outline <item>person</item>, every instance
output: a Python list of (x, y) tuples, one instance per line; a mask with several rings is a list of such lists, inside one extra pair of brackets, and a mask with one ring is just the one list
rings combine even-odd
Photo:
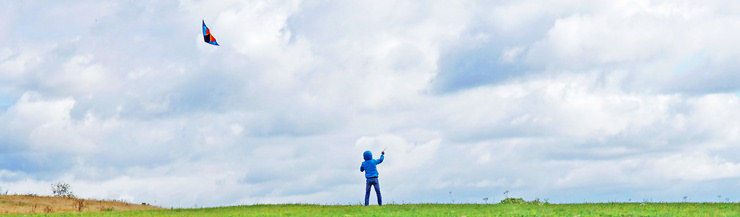
[(360, 171), (365, 173), (366, 181), (365, 202), (365, 206), (369, 206), (370, 189), (374, 186), (379, 206), (382, 206), (382, 199), (379, 187), (379, 183), (378, 176), (379, 174), (377, 170), (376, 165), (382, 163), (384, 159), (384, 152), (385, 151), (381, 152), (381, 157), (376, 160), (372, 159), (372, 152), (368, 150), (363, 153), (363, 156), (365, 161), (361, 164)]

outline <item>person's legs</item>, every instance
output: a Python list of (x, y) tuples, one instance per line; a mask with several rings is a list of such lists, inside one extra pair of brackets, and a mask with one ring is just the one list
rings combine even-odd
[(378, 204), (380, 206), (382, 206), (382, 199), (379, 186), (379, 181), (376, 177), (374, 184), (374, 188), (377, 196)]
[(370, 189), (372, 185), (370, 179), (368, 179), (366, 180), (366, 184), (365, 201), (365, 206), (367, 206), (369, 205)]

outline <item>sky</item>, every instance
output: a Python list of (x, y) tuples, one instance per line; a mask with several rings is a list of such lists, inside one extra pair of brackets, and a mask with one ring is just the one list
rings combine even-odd
[[(372, 150), (375, 157), (386, 147), (385, 161), (377, 167), (385, 203), (471, 203), (496, 202), (508, 196), (562, 203), (629, 201), (740, 201), (740, 44), (740, 1), (631, 0), (383, 1), (224, 0), (220, 1), (44, 1), (6, 1), (0, 12), (0, 191), (18, 194), (51, 195), (51, 183), (68, 182), (77, 197), (145, 202), (164, 207), (199, 207), (275, 203), (358, 204), (364, 199), (364, 174), (359, 171), (363, 151)], [(203, 43), (201, 28), (204, 19), (220, 46)]]

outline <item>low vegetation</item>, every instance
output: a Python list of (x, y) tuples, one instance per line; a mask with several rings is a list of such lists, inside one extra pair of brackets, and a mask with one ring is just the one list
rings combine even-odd
[(54, 197), (48, 196), (24, 195), (0, 195), (0, 214), (32, 214), (36, 213), (40, 214), (53, 213), (89, 212), (121, 211), (128, 210), (151, 210), (160, 208), (144, 204), (133, 204), (119, 201), (89, 200), (77, 198), (70, 195), (58, 196)]
[(57, 197), (74, 197), (74, 196), (71, 190), (71, 186), (69, 184), (61, 182), (54, 184), (51, 185), (52, 190), (52, 194)]

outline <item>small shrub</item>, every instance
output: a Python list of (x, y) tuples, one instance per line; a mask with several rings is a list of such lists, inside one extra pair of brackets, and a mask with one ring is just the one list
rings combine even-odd
[(57, 197), (74, 197), (72, 191), (71, 192), (71, 187), (69, 184), (61, 182), (54, 184), (51, 185), (53, 195)]
[(83, 210), (84, 206), (84, 200), (82, 199), (76, 199), (75, 202), (75, 209), (76, 207), (79, 212), (81, 212)]
[(506, 198), (502, 200), (501, 199), (500, 204), (527, 204), (542, 205), (549, 204), (549, 202), (540, 200), (538, 197), (537, 199), (530, 201), (526, 201), (522, 198)]
[(534, 199), (536, 200), (526, 202), (529, 204), (542, 205), (544, 205), (548, 204), (550, 203), (546, 201), (548, 200), (543, 201), (538, 198)]
[(500, 201), (500, 204), (523, 204), (527, 202), (522, 198), (512, 198), (508, 197)]

